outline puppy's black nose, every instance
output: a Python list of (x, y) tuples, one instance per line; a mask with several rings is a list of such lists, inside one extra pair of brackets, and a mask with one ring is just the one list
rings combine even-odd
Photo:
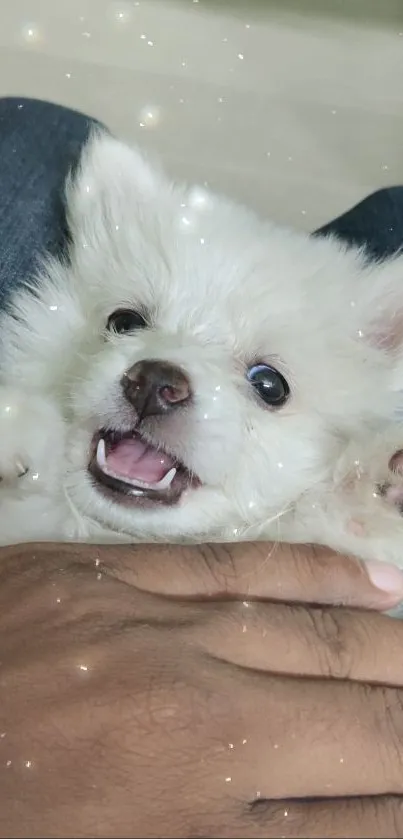
[(167, 362), (156, 360), (145, 360), (136, 363), (126, 371), (121, 380), (122, 388), (126, 398), (136, 410), (139, 420), (147, 417), (165, 414), (185, 405), (191, 399), (191, 388), (189, 379), (181, 369)]

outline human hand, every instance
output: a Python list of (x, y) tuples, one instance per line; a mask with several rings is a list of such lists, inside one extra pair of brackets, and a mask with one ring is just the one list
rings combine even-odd
[[(0, 775), (1, 781), (0, 836), (188, 837), (401, 836), (403, 831), (401, 750), (403, 733), (403, 624), (373, 612), (256, 601), (252, 597), (303, 599), (308, 580), (289, 579), (288, 573), (325, 557), (326, 553), (280, 546), (274, 563), (262, 568), (263, 548), (249, 545), (190, 549), (149, 546), (107, 547), (48, 545), (3, 549), (0, 570)], [(316, 575), (318, 600), (326, 600), (326, 572), (320, 585)]]

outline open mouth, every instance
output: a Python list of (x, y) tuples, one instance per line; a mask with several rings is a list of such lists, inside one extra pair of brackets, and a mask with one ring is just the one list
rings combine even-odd
[(93, 480), (102, 491), (116, 501), (143, 505), (155, 503), (169, 505), (177, 504), (186, 489), (200, 487), (200, 481), (179, 461), (165, 451), (149, 443), (136, 431), (123, 433), (102, 430), (94, 435), (91, 447), (91, 454), (88, 468)]

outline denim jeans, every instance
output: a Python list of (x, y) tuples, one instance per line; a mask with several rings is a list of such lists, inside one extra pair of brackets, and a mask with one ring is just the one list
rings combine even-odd
[[(80, 113), (52, 104), (30, 99), (0, 98), (0, 305), (4, 303), (9, 292), (31, 275), (35, 268), (38, 257), (46, 251), (56, 253), (63, 249), (66, 241), (66, 230), (63, 200), (63, 184), (69, 168), (76, 163), (92, 123), (90, 119)], [(320, 229), (313, 235), (325, 235), (331, 232), (350, 242), (367, 246), (369, 257), (381, 259), (395, 252), (403, 245), (403, 187), (397, 186), (375, 192), (352, 209)]]

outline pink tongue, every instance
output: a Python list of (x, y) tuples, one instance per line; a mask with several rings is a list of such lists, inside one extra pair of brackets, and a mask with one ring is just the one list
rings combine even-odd
[(167, 454), (158, 451), (137, 438), (128, 438), (117, 442), (106, 456), (107, 468), (117, 476), (128, 478), (133, 481), (138, 480), (149, 483), (155, 483), (161, 480), (174, 465), (174, 461)]

